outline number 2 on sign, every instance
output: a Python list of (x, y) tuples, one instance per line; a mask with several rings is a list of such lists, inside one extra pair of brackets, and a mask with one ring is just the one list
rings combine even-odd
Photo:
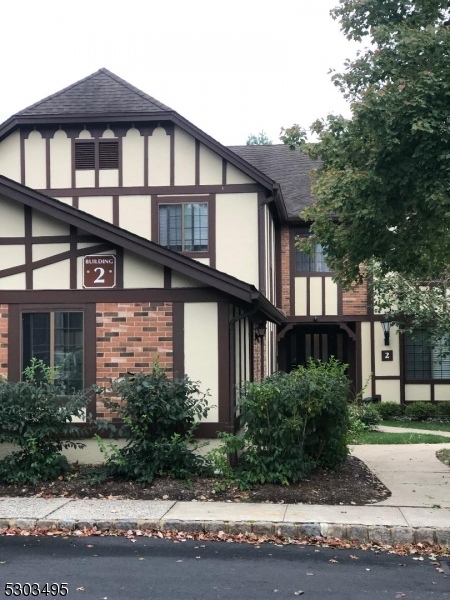
[(94, 283), (102, 284), (105, 283), (104, 275), (105, 271), (103, 268), (99, 267), (98, 267), (94, 269), (94, 272), (99, 272), (99, 274), (95, 280)]

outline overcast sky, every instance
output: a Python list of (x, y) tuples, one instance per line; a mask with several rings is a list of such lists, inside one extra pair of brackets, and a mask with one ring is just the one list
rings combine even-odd
[(349, 115), (349, 108), (331, 82), (328, 72), (331, 67), (340, 70), (345, 59), (355, 55), (355, 45), (346, 40), (328, 13), (339, 0), (76, 0), (0, 0), (3, 27), (0, 39), (0, 123), (16, 112), (103, 67), (107, 68), (172, 108), (224, 145), (245, 144), (248, 135), (264, 129), (273, 141), (277, 143), (281, 127), (297, 123), (307, 127), (317, 118), (332, 113)]

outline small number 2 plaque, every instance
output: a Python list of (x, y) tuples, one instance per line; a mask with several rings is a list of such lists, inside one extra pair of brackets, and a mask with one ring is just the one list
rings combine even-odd
[(382, 361), (393, 361), (393, 350), (383, 350), (382, 353)]
[(89, 255), (84, 257), (83, 262), (83, 287), (86, 289), (108, 289), (116, 287), (116, 255), (100, 255)]

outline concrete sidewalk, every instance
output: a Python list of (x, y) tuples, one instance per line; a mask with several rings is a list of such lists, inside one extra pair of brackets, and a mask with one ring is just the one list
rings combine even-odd
[(166, 530), (238, 533), (252, 532), (259, 535), (276, 534), (288, 538), (303, 536), (320, 536), (387, 544), (427, 542), (450, 546), (450, 510), (406, 507), (297, 505), (214, 502), (191, 502), (116, 500), (81, 500), (29, 498), (0, 498), (0, 528), (17, 527), (27, 530), (38, 528), (50, 529), (91, 529), (95, 527), (101, 530)]

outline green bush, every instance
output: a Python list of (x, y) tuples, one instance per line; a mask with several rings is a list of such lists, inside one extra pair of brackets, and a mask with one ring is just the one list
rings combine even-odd
[(404, 413), (403, 405), (393, 402), (380, 402), (373, 405), (383, 420), (390, 420), (402, 417)]
[(413, 421), (424, 421), (430, 418), (436, 418), (438, 410), (437, 406), (429, 402), (422, 402), (418, 401), (407, 405), (405, 409), (405, 416), (409, 418)]
[(150, 373), (138, 373), (113, 382), (111, 392), (114, 397), (119, 397), (120, 401), (102, 398), (106, 408), (116, 413), (123, 422), (122, 434), (128, 441), (123, 449), (114, 449), (109, 455), (103, 443), (100, 448), (106, 452), (106, 475), (119, 476), (129, 479), (134, 479), (144, 484), (152, 482), (155, 476), (162, 475), (184, 478), (201, 471), (205, 465), (205, 460), (196, 454), (189, 445), (193, 440), (193, 433), (199, 419), (207, 416), (208, 410), (206, 394), (201, 393), (197, 383), (192, 381), (186, 376), (182, 379), (169, 379), (163, 370), (155, 363)]
[(446, 421), (450, 421), (450, 404), (449, 400), (444, 402), (439, 402), (436, 406), (436, 411), (437, 417), (441, 419)]
[[(33, 359), (30, 367), (25, 370), (25, 381), (15, 382), (0, 381), (0, 443), (6, 442), (19, 446), (20, 450), (13, 452), (0, 461), (0, 480), (9, 483), (35, 484), (40, 480), (51, 480), (64, 475), (68, 469), (67, 458), (61, 454), (62, 449), (84, 447), (83, 443), (68, 439), (80, 436), (81, 430), (72, 423), (73, 417), (84, 418), (86, 407), (90, 399), (86, 394), (78, 393), (70, 397), (64, 396), (65, 392), (64, 386), (54, 381), (54, 372), (41, 361)], [(38, 375), (41, 380), (36, 380)]]
[(349, 409), (351, 415), (358, 419), (359, 419), (366, 429), (371, 429), (378, 425), (382, 422), (382, 419), (374, 404), (364, 404), (360, 405), (352, 404)]
[(250, 486), (257, 483), (274, 483), (289, 484), (298, 481), (315, 466), (320, 465), (333, 468), (344, 462), (348, 452), (346, 437), (348, 426), (348, 415), (347, 400), (349, 393), (349, 381), (345, 373), (346, 366), (332, 358), (328, 363), (310, 361), (307, 367), (299, 367), (289, 374), (279, 372), (259, 382), (249, 383), (242, 391), (239, 404), (242, 422), (245, 426), (243, 438), (231, 438), (231, 449), (243, 451), (235, 474), (241, 486)]

